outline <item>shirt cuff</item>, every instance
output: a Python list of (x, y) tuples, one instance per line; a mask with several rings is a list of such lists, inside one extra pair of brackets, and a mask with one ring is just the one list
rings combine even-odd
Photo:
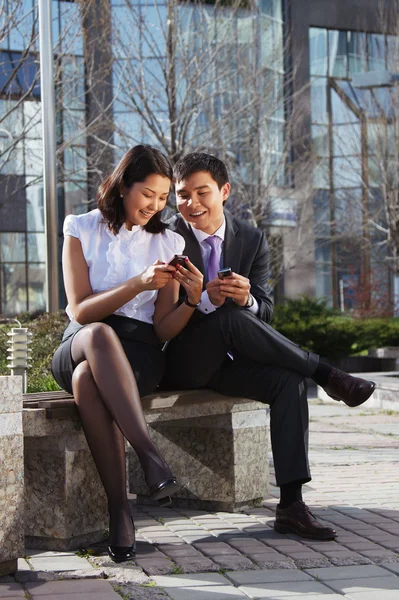
[(198, 305), (198, 310), (205, 314), (208, 314), (215, 311), (218, 307), (212, 304), (209, 298), (208, 293), (205, 289), (202, 293), (201, 298), (201, 302), (199, 306)]
[(249, 311), (256, 315), (258, 315), (259, 311), (259, 305), (255, 297), (252, 296), (254, 301), (251, 307), (248, 308)]

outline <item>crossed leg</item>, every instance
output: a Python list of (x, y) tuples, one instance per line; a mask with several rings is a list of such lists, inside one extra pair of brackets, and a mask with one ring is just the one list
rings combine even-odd
[(88, 443), (107, 495), (110, 515), (110, 543), (117, 546), (130, 546), (134, 532), (129, 510), (126, 487), (124, 437), (128, 440), (136, 452), (144, 472), (147, 484), (151, 487), (173, 475), (150, 436), (143, 412), (135, 376), (120, 340), (111, 327), (102, 323), (93, 323), (79, 330), (73, 340), (71, 347), (72, 358), (76, 365), (72, 380), (73, 393), (81, 418)]

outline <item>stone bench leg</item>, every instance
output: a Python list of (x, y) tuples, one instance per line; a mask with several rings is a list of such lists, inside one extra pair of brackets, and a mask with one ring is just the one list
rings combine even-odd
[(108, 525), (106, 496), (81, 427), (79, 419), (46, 419), (44, 410), (36, 409), (24, 409), (25, 460), (26, 536), (26, 547), (65, 551), (78, 548), (103, 540)]
[[(169, 417), (164, 421), (162, 414), (150, 421), (150, 433), (176, 476), (183, 487), (173, 498), (174, 506), (215, 511), (237, 511), (249, 506), (256, 506), (268, 493), (267, 421), (266, 410), (256, 409), (219, 415), (203, 416), (174, 420)], [(129, 479), (130, 491), (137, 494), (138, 503), (149, 501), (147, 489), (135, 452), (129, 447)]]
[(24, 556), (24, 470), (22, 420), (22, 378), (14, 376), (2, 376), (0, 380), (0, 576), (17, 572), (17, 559)]

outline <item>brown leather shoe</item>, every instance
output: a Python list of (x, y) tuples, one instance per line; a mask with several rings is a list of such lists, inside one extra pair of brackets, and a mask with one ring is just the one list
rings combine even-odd
[(293, 533), (305, 538), (320, 540), (333, 540), (337, 535), (335, 530), (320, 523), (312, 513), (303, 501), (295, 501), (292, 505), (285, 509), (277, 507), (276, 512), (276, 520), (274, 524), (274, 530), (280, 533)]
[(329, 396), (336, 400), (341, 401), (351, 407), (355, 407), (360, 405), (366, 401), (371, 396), (375, 389), (376, 385), (373, 381), (369, 381), (364, 379), (352, 376), (336, 368), (332, 368), (328, 378), (328, 382), (324, 389)]

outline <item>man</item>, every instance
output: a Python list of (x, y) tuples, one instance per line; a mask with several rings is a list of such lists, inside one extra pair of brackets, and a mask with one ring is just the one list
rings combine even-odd
[[(180, 213), (168, 225), (186, 239), (185, 252), (193, 264), (205, 274), (205, 288), (200, 302), (188, 325), (169, 345), (166, 351), (167, 366), (162, 388), (182, 389), (208, 387), (222, 394), (250, 398), (270, 404), (272, 450), (277, 481), (281, 494), (276, 513), (275, 529), (282, 533), (295, 533), (304, 537), (323, 540), (335, 539), (337, 532), (316, 520), (302, 500), (302, 485), (310, 480), (307, 449), (308, 415), (306, 377), (310, 377), (325, 389), (330, 396), (351, 406), (357, 406), (367, 400), (374, 391), (375, 384), (346, 374), (320, 361), (317, 355), (304, 351), (271, 327), (273, 306), (268, 285), (269, 267), (267, 240), (263, 232), (233, 217), (223, 206), (231, 192), (226, 167), (218, 158), (204, 153), (193, 153), (180, 160), (174, 170), (177, 204)], [(232, 275), (224, 279), (219, 278), (217, 272), (221, 267), (232, 268)], [(181, 271), (189, 284), (190, 271), (181, 266)]]

